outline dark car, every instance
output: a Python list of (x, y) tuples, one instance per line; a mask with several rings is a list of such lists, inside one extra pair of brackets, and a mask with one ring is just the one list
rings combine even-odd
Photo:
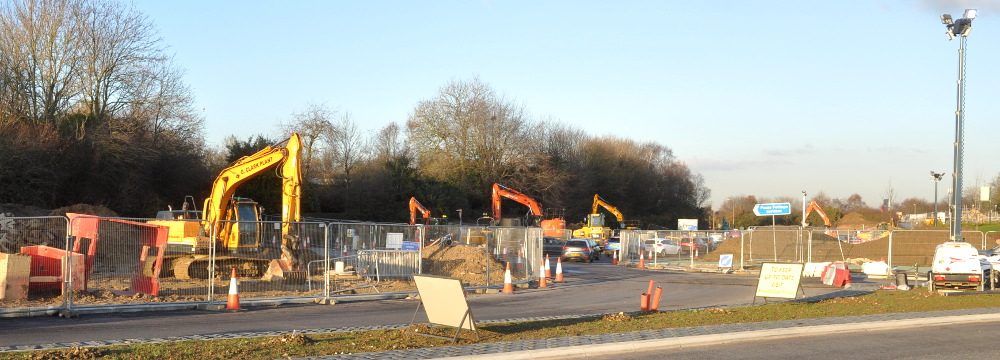
[(554, 237), (547, 237), (543, 237), (543, 255), (556, 256), (561, 256), (563, 252), (563, 249), (565, 242), (559, 239)]
[(590, 239), (577, 239), (567, 240), (562, 248), (561, 257), (563, 260), (567, 260), (575, 259), (588, 262), (600, 259), (600, 248)]

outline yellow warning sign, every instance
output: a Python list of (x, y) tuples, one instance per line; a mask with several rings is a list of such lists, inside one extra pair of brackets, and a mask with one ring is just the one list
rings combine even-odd
[(804, 265), (802, 264), (778, 263), (766, 263), (762, 264), (756, 292), (756, 296), (765, 297), (795, 298), (799, 288)]

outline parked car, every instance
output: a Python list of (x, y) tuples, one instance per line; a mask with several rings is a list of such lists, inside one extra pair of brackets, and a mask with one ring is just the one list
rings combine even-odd
[(682, 238), (680, 243), (678, 245), (682, 246), (682, 252), (685, 254), (690, 254), (696, 246), (699, 254), (703, 255), (715, 249), (715, 245), (711, 238), (703, 237), (697, 237), (695, 238)]
[(556, 256), (561, 256), (565, 242), (557, 238), (553, 237), (545, 236), (543, 239), (543, 255)]
[(644, 245), (645, 251), (655, 253), (659, 255), (677, 255), (681, 253), (681, 246), (677, 244), (671, 239), (657, 238), (644, 240)]
[(600, 248), (592, 239), (578, 238), (574, 238), (565, 242), (564, 246), (562, 247), (561, 258), (565, 260), (575, 259), (588, 262), (600, 259)]
[(603, 249), (603, 254), (606, 256), (613, 256), (614, 252), (620, 250), (620, 236), (612, 236), (607, 240)]

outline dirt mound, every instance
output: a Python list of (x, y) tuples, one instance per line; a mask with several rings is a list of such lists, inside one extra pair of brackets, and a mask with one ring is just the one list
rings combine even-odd
[(487, 266), (489, 271), (490, 283), (495, 284), (503, 281), (505, 269), (505, 265), (489, 256), (483, 248), (465, 245), (450, 246), (446, 245), (431, 245), (424, 248), (423, 273), (459, 278), (462, 282), (474, 285), (486, 285)]
[(869, 221), (864, 218), (860, 213), (852, 212), (847, 214), (837, 222), (837, 229), (858, 229), (875, 227), (876, 222)]
[(112, 210), (100, 205), (80, 204), (76, 204), (53, 210), (46, 215), (53, 216), (65, 216), (66, 213), (76, 213), (92, 215), (103, 217), (118, 217), (118, 214)]

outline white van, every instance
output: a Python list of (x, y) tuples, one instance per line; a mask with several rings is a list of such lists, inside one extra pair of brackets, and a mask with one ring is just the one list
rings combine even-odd
[(930, 290), (951, 289), (974, 289), (978, 291), (992, 289), (995, 281), (992, 267), (985, 257), (981, 256), (976, 248), (967, 242), (945, 242), (936, 247), (933, 263), (928, 278), (928, 285)]

